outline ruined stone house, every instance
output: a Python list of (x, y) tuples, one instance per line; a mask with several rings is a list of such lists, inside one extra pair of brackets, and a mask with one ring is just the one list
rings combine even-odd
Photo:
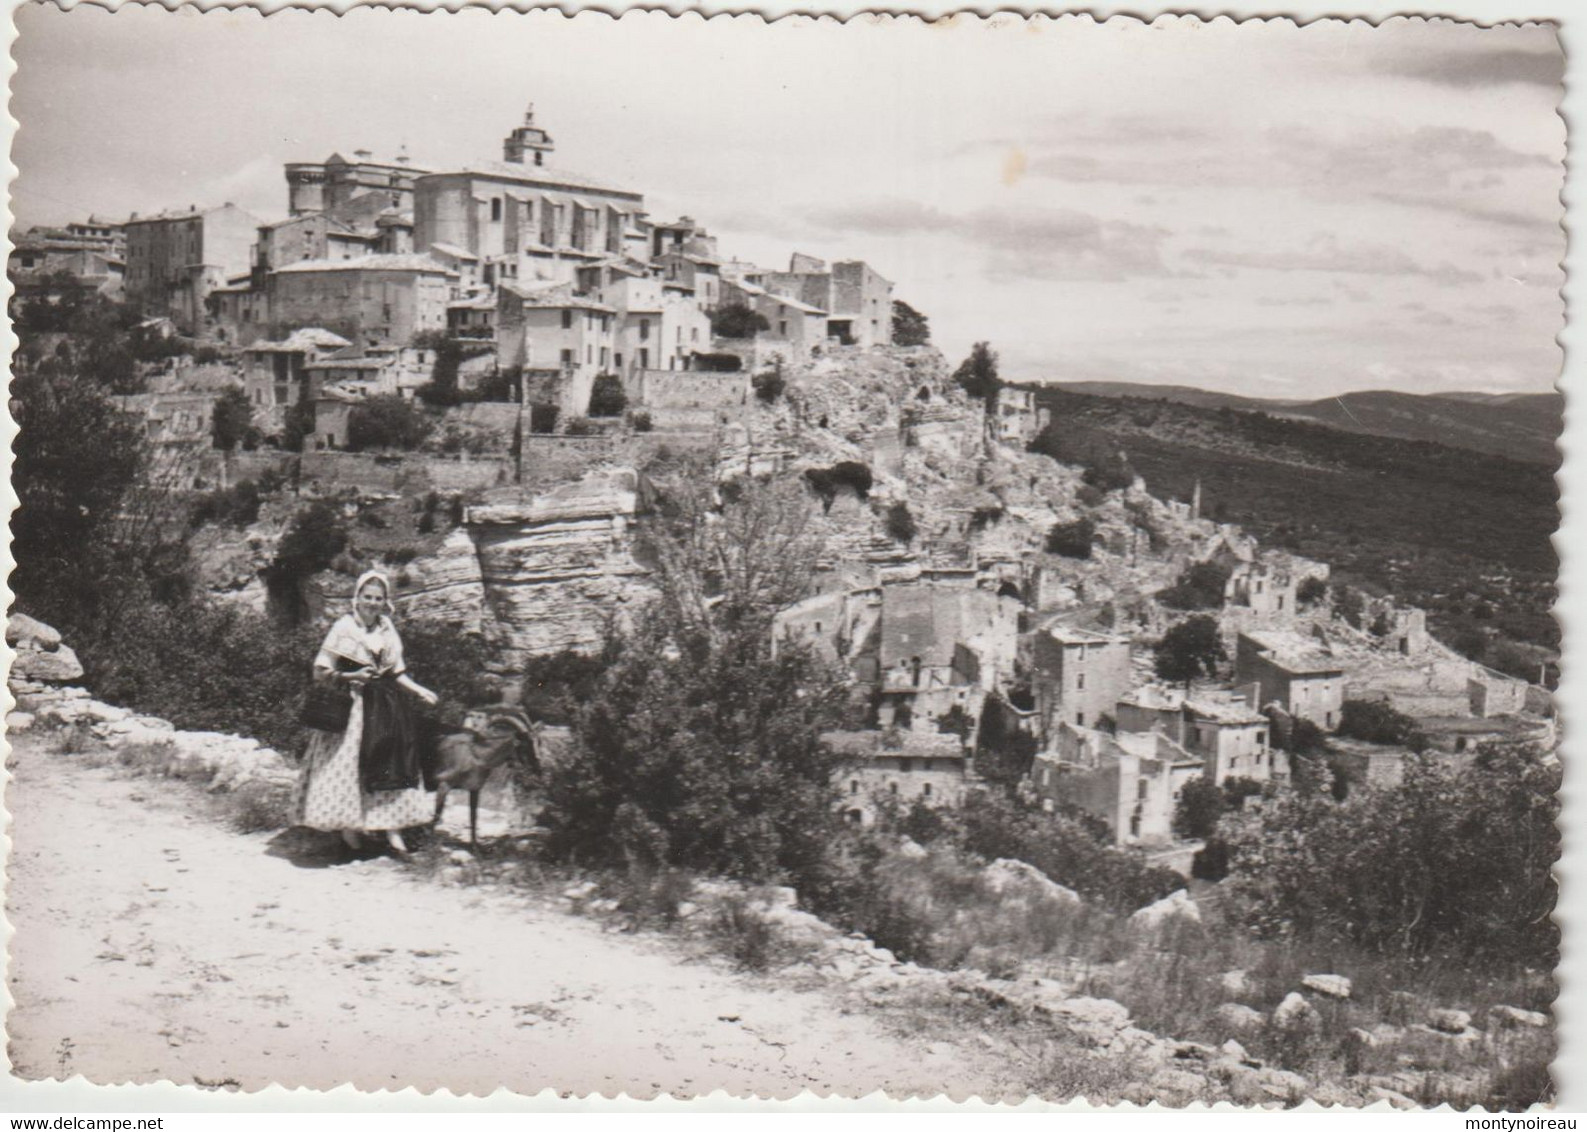
[(1028, 650), (1032, 689), (1044, 736), (1052, 737), (1062, 723), (1083, 728), (1097, 726), (1104, 716), (1109, 716), (1132, 683), (1130, 664), (1131, 644), (1129, 638), (1076, 627), (1060, 616), (1049, 619), (1030, 634), (1025, 644)]
[(1122, 732), (1113, 735), (1063, 722), (1055, 730), (1050, 747), (1035, 757), (1028, 783), (1044, 810), (1076, 809), (1104, 822), (1117, 845), (1156, 848), (1168, 845), (1172, 839), (1172, 822), (1176, 800), (1185, 783), (1202, 772), (1202, 761), (1165, 735), (1155, 732)]
[(1156, 732), (1169, 737), (1202, 762), (1202, 773), (1211, 781), (1218, 784), (1235, 777), (1260, 781), (1288, 777), (1287, 757), (1271, 747), (1269, 720), (1254, 708), (1253, 701), (1258, 694), (1254, 687), (1233, 691), (1200, 690), (1190, 695), (1181, 688), (1155, 684), (1133, 689), (1115, 706), (1118, 731), (1135, 733)]
[(848, 761), (836, 776), (840, 809), (847, 821), (857, 825), (872, 825), (883, 807), (907, 808), (918, 803), (934, 808), (960, 806), (970, 786), (968, 753), (958, 737), (950, 734), (886, 731), (847, 731), (823, 733), (822, 739)]
[(1236, 644), (1235, 683), (1258, 685), (1258, 707), (1276, 704), (1291, 715), (1308, 719), (1326, 731), (1338, 727), (1343, 701), (1346, 667), (1325, 643), (1292, 631), (1263, 630), (1239, 633)]

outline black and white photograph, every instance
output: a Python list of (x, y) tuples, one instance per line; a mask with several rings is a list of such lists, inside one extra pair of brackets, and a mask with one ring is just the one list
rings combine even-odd
[(514, 1096), (1082, 1102), (1094, 1108), (1546, 1112), (1560, 1105), (1561, 880), (1560, 557), (1567, 125), (1561, 24), (1405, 15), (1366, 20), (1067, 14), (787, 16), (535, 11), (67, 6), (24, 0), (11, 11), (9, 682), (5, 735), (8, 1108), (69, 1111), (56, 1086), (170, 1085), (193, 1097), (292, 1089)]

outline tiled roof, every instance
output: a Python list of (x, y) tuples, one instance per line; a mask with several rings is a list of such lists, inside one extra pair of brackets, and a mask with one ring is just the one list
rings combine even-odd
[(264, 341), (252, 343), (246, 348), (247, 352), (305, 352), (311, 349), (337, 349), (352, 345), (348, 340), (332, 332), (322, 328), (302, 328), (291, 333), (284, 341)]
[(638, 198), (641, 194), (633, 190), (620, 188), (588, 175), (554, 167), (489, 161), (469, 163), (459, 170), (452, 171), (514, 182), (552, 191), (559, 190), (567, 192), (586, 191), (621, 195)]
[(1269, 659), (1293, 673), (1343, 672), (1344, 664), (1317, 641), (1294, 632), (1278, 630), (1248, 632), (1243, 635), (1256, 644)]

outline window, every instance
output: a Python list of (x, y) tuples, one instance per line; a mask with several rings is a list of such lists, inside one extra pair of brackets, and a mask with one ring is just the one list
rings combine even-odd
[(1077, 711), (1075, 721), (1077, 726), (1084, 726), (1085, 716), (1084, 711)]
[(779, 320), (779, 336), (786, 337), (788, 333), (788, 324), (786, 320)]
[(648, 341), (650, 333), (650, 320), (647, 318), (640, 320), (639, 328), (641, 332), (639, 336), (641, 341)]
[(592, 344), (586, 344), (586, 364), (593, 364), (594, 360), (594, 348)]
[(851, 780), (850, 787), (850, 791), (851, 795), (857, 794), (859, 791), (859, 780)]
[(910, 773), (914, 770), (913, 760), (909, 758), (900, 759), (900, 770), (904, 773)]
[(929, 782), (922, 785), (922, 797), (930, 798), (932, 794), (932, 786)]
[(889, 793), (896, 797), (899, 793), (899, 788), (897, 782), (889, 782)]
[(571, 309), (564, 309), (561, 313), (561, 325), (563, 329), (571, 329), (573, 317)]
[(1076, 676), (1076, 690), (1083, 690), (1085, 686), (1085, 673), (1078, 673)]
[(572, 349), (565, 349), (560, 350), (560, 360), (563, 365), (572, 365), (574, 360), (574, 354)]
[(1264, 730), (1258, 732), (1256, 737), (1259, 744), (1266, 745), (1268, 740), (1267, 732)]
[(502, 220), (503, 210), (503, 203), (501, 197), (493, 197), (491, 200), (491, 221), (498, 222)]

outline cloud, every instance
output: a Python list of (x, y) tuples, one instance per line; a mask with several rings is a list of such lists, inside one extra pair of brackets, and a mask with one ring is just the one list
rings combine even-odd
[(1381, 73), (1451, 87), (1468, 89), (1484, 86), (1518, 83), (1552, 87), (1559, 86), (1563, 80), (1565, 59), (1561, 50), (1539, 51), (1507, 49), (1485, 49), (1472, 51), (1431, 51), (1391, 63)]
[(1559, 226), (1565, 211), (1560, 205), (1558, 217), (1549, 217), (1504, 209), (1486, 207), (1459, 197), (1444, 198), (1422, 194), (1381, 191), (1370, 194), (1374, 199), (1412, 209), (1427, 209), (1501, 227), (1540, 233), (1550, 231), (1557, 233), (1563, 246), (1563, 229)]
[(1314, 239), (1304, 250), (1234, 251), (1193, 247), (1183, 253), (1185, 259), (1195, 263), (1281, 272), (1309, 271), (1382, 276), (1418, 276), (1446, 286), (1476, 283), (1484, 278), (1480, 273), (1459, 268), (1446, 262), (1432, 267), (1419, 263), (1401, 249), (1373, 243), (1344, 247), (1332, 235), (1323, 235)]
[(913, 200), (891, 199), (857, 203), (831, 208), (807, 209), (804, 215), (810, 222), (824, 228), (845, 232), (861, 232), (882, 236), (904, 236), (945, 229), (955, 223), (951, 217), (932, 206)]

